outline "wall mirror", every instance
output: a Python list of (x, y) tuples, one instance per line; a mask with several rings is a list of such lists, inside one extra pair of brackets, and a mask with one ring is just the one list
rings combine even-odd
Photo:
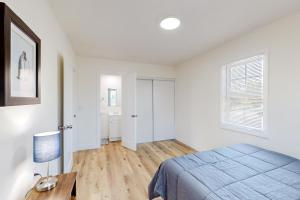
[(108, 91), (108, 106), (117, 106), (117, 89), (109, 88)]

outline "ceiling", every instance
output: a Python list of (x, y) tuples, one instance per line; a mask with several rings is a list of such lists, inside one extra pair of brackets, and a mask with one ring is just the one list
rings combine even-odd
[[(48, 0), (62, 26), (68, 35), (77, 54), (83, 56), (97, 57), (157, 64), (172, 65), (182, 62), (192, 57), (200, 54), (244, 33), (271, 22), (276, 19), (300, 9), (300, 0)], [(159, 26), (160, 20), (169, 16), (175, 16), (181, 19), (181, 27), (174, 31), (161, 30)]]

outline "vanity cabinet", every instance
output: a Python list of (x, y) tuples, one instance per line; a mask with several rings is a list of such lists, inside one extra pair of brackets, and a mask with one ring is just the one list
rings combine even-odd
[(110, 115), (109, 118), (109, 141), (117, 141), (121, 140), (121, 115)]

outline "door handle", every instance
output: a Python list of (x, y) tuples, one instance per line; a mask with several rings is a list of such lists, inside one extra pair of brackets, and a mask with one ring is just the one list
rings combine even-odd
[(66, 129), (72, 129), (74, 127), (72, 125), (68, 125), (67, 124)]
[(139, 116), (137, 115), (131, 115), (132, 118), (137, 118)]
[(58, 130), (63, 131), (64, 130), (71, 129), (74, 127), (71, 125), (68, 125), (64, 126), (58, 126)]

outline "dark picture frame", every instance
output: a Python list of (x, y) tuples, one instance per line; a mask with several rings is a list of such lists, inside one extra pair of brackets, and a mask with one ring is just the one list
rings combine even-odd
[[(41, 100), (41, 41), (37, 35), (4, 3), (0, 2), (0, 106), (12, 106), (19, 105), (40, 104)], [(21, 49), (23, 45), (16, 44), (17, 42), (22, 40), (26, 41), (23, 43), (29, 47), (29, 53), (23, 50), (21, 55), (19, 50), (18, 53), (20, 54), (18, 62), (13, 62), (12, 60), (15, 56), (13, 51), (12, 53), (12, 48)], [(18, 36), (16, 37), (12, 30), (18, 31), (24, 37)], [(12, 46), (12, 41), (15, 36), (14, 44)], [(29, 91), (29, 96), (28, 93), (22, 91), (22, 90)], [(26, 53), (31, 55), (26, 57)], [(17, 75), (13, 74), (14, 71)], [(22, 38), (18, 40), (18, 37)], [(33, 44), (31, 46), (27, 44)]]

